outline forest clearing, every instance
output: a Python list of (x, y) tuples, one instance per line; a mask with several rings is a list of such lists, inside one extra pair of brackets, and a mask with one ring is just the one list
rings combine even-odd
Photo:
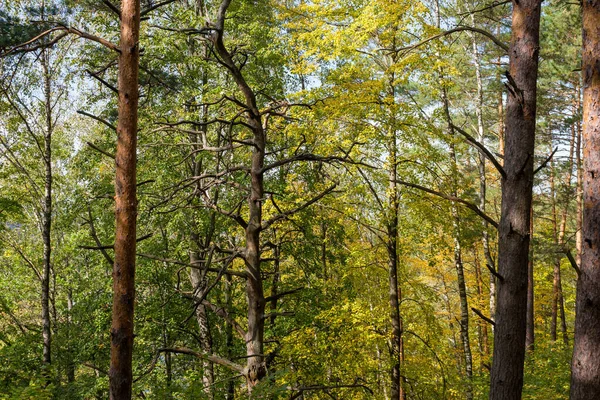
[(509, 400), (600, 400), (600, 0), (21, 0), (0, 0), (0, 400), (27, 399), (200, 399), (213, 400), (262, 399)]

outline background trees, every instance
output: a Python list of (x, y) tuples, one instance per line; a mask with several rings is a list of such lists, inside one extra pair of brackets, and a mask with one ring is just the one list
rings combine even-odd
[[(123, 45), (115, 52), (123, 2), (14, 2), (0, 13), (1, 46), (0, 150), (2, 292), (0, 310), (1, 391), (6, 398), (107, 398), (110, 361), (111, 269), (121, 247), (137, 256), (135, 316), (125, 318), (136, 334), (131, 369), (132, 395), (147, 398), (246, 398), (249, 388), (255, 398), (464, 398), (467, 392), (478, 399), (488, 395), (493, 342), (501, 339), (507, 313), (494, 288), (515, 283), (521, 295), (518, 317), (524, 327), (525, 298), (529, 298), (529, 352), (514, 344), (508, 347), (525, 356), (523, 392), (527, 398), (565, 398), (568, 385), (568, 354), (573, 332), (579, 225), (582, 221), (581, 182), (581, 85), (578, 67), (578, 6), (558, 1), (548, 1), (541, 23), (536, 151), (531, 139), (521, 158), (511, 147), (514, 121), (523, 84), (513, 70), (507, 80), (511, 4), (453, 1), (232, 2), (140, 2), (140, 36), (128, 48), (139, 49), (139, 104), (128, 103), (138, 114), (136, 164), (137, 222), (124, 248), (115, 234), (115, 172), (116, 128), (125, 121), (116, 111), (126, 93), (118, 88), (119, 68), (125, 68)], [(508, 232), (501, 199), (513, 170), (517, 176), (527, 164), (527, 185), (532, 184), (533, 208), (523, 202), (518, 219), (523, 236), (528, 236), (531, 208), (534, 222), (531, 251), (520, 241), (519, 282), (511, 280), (499, 234)], [(52, 166), (52, 212), (45, 200), (46, 166)], [(524, 285), (525, 253), (530, 255), (530, 291)], [(533, 102), (534, 76), (529, 76), (528, 102)], [(51, 18), (40, 18), (39, 7), (54, 11)], [(52, 366), (42, 367), (45, 347)], [(52, 343), (41, 338), (48, 325)], [(518, 205), (510, 195), (503, 207)], [(39, 299), (47, 287), (47, 302)]]

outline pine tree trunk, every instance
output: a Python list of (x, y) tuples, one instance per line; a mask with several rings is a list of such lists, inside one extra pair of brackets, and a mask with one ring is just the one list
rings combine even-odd
[(113, 301), (111, 335), (111, 355), (109, 375), (111, 400), (130, 400), (132, 393), (132, 358), (134, 334), (135, 271), (137, 203), (136, 190), (136, 160), (138, 109), (139, 30), (140, 20), (140, 0), (122, 0), (118, 87), (119, 93), (116, 159), (115, 200), (116, 231), (115, 236), (115, 254), (113, 274)]
[(495, 321), (494, 351), (491, 375), (490, 400), (520, 400), (523, 384), (527, 304), (528, 268), (528, 257), (530, 238), (530, 213), (532, 202), (533, 168), (536, 117), (536, 88), (538, 64), (541, 0), (513, 0), (512, 37), (509, 51), (510, 73), (508, 100), (506, 110), (505, 150), (504, 169), (506, 175), (502, 180), (502, 199), (498, 246), (498, 272), (503, 278), (499, 283)]
[(585, 0), (583, 4), (583, 55), (582, 60), (583, 82), (583, 140), (584, 146), (583, 201), (582, 254), (577, 289), (575, 331), (570, 394), (571, 400), (585, 400), (598, 399), (600, 395), (600, 322), (600, 175), (600, 103), (600, 20), (600, 0)]

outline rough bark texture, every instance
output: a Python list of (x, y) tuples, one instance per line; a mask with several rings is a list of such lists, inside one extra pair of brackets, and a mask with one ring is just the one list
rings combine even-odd
[(43, 71), (44, 91), (45, 121), (44, 144), (44, 161), (45, 170), (44, 189), (44, 197), (42, 207), (42, 219), (41, 224), (42, 228), (43, 250), (42, 283), (41, 299), (42, 305), (42, 315), (43, 359), (43, 363), (47, 365), (51, 364), (51, 336), (50, 303), (49, 305), (50, 293), (51, 257), (51, 235), (52, 213), (52, 155), (51, 146), (53, 129), (51, 79), (49, 65), (49, 50), (44, 50), (41, 58), (41, 62)]
[(504, 279), (499, 282), (497, 302), (493, 360), (491, 374), (490, 400), (520, 399), (523, 383), (523, 375), (525, 344), (528, 273), (527, 268), (530, 237), (530, 212), (532, 201), (533, 167), (536, 114), (536, 87), (538, 64), (541, 0), (521, 0), (513, 1), (511, 46), (509, 50), (510, 72), (508, 84), (508, 98), (506, 110), (505, 137), (505, 152), (504, 169), (507, 175), (502, 181), (502, 194), (501, 217), (499, 229), (499, 245), (498, 272)]
[(139, 36), (140, 14), (140, 0), (122, 0), (121, 31), (119, 66), (119, 96), (116, 159), (115, 204), (116, 229), (114, 250), (115, 254), (113, 273), (113, 302), (111, 336), (111, 357), (109, 375), (111, 400), (130, 400), (132, 393), (132, 362), (134, 318), (136, 235), (137, 202), (136, 191), (136, 162), (138, 98)]
[(583, 0), (583, 7), (583, 141), (584, 145), (583, 198), (582, 254), (577, 289), (574, 349), (572, 363), (571, 387), (570, 400), (588, 400), (600, 398), (600, 324), (600, 148), (600, 0)]

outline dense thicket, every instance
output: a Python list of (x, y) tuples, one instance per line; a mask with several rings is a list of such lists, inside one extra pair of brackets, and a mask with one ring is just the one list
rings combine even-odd
[(597, 251), (597, 247), (595, 155), (590, 153), (597, 145), (598, 70), (597, 1), (585, 1), (583, 71), (580, 3), (563, 1), (379, 0), (205, 0), (13, 0), (0, 8), (0, 399), (124, 399), (132, 397), (151, 399), (474, 399), (561, 399), (569, 397), (573, 340), (576, 346), (571, 393), (580, 399), (598, 397), (597, 348), (575, 334), (597, 330)]

